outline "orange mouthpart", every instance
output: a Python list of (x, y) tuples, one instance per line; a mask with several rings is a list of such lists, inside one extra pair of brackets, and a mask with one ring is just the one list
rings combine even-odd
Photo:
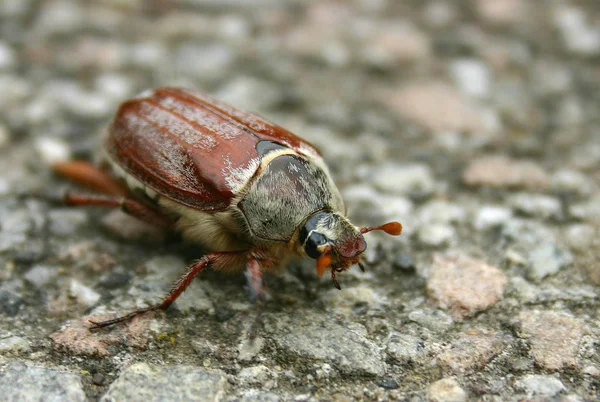
[(328, 255), (323, 255), (318, 258), (317, 261), (317, 275), (322, 276), (327, 268), (329, 267), (332, 261), (332, 257), (331, 256), (327, 254)]

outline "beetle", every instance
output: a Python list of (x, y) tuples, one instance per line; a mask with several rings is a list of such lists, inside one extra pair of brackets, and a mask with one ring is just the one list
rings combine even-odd
[(290, 255), (307, 256), (316, 260), (316, 269), (319, 276), (329, 269), (334, 287), (341, 289), (335, 275), (356, 264), (364, 270), (361, 257), (367, 246), (363, 234), (379, 229), (391, 235), (399, 235), (403, 227), (397, 221), (374, 227), (355, 227), (345, 216), (344, 204), (319, 151), (311, 144), (281, 127), (253, 114), (244, 112), (200, 93), (182, 88), (163, 87), (145, 92), (121, 105), (109, 130), (104, 149), (107, 169), (102, 169), (82, 161), (59, 162), (52, 167), (58, 173), (98, 191), (100, 195), (66, 193), (64, 200), (68, 205), (79, 206), (89, 205), (115, 207), (143, 221), (180, 232), (184, 238), (196, 243), (209, 252), (190, 266), (162, 302), (106, 321), (91, 322), (98, 328), (124, 321), (146, 312), (166, 309), (178, 298), (198, 273), (208, 267), (217, 270), (244, 270), (254, 299), (264, 300), (262, 271), (285, 265)]

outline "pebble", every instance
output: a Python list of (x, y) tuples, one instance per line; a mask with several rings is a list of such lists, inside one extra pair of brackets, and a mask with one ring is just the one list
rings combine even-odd
[[(157, 66), (161, 61), (170, 56), (169, 55), (168, 49), (161, 43), (155, 40), (142, 40), (133, 44), (129, 48), (129, 54), (127, 54), (127, 60), (130, 64), (139, 69), (147, 69), (151, 66)], [(164, 22), (169, 19), (169, 15), (160, 20)]]
[(412, 255), (408, 253), (400, 253), (394, 262), (394, 266), (399, 268), (400, 270), (405, 271), (413, 271), (416, 267), (416, 263)]
[(478, 0), (476, 3), (476, 9), (478, 14), (484, 22), (500, 26), (510, 25), (521, 22), (527, 15), (527, 1), (519, 0)]
[(418, 229), (417, 236), (419, 242), (426, 246), (433, 247), (439, 247), (451, 243), (452, 239), (456, 237), (456, 233), (453, 227), (449, 225), (443, 224), (430, 224), (422, 226)]
[(507, 282), (504, 273), (497, 268), (482, 261), (463, 254), (456, 256), (446, 256), (435, 253), (426, 286), (426, 290), (429, 298), (433, 300), (439, 307), (449, 310), (454, 318), (461, 319), (472, 316), (477, 312), (486, 310), (503, 298), (504, 288)]
[(140, 241), (138, 242), (157, 243), (164, 239), (164, 231), (156, 226), (146, 222), (141, 221), (126, 213), (119, 209), (112, 209), (103, 216), (100, 221), (101, 225), (112, 234), (124, 240), (132, 242)]
[(560, 201), (555, 197), (539, 194), (519, 193), (511, 196), (508, 200), (508, 202), (516, 212), (523, 214), (527, 216), (531, 216), (542, 219), (560, 219), (562, 216), (562, 206)]
[(436, 333), (441, 333), (447, 331), (454, 323), (453, 317), (441, 310), (429, 309), (420, 309), (415, 311), (409, 312), (408, 319), (421, 325)]
[(274, 325), (278, 328), (285, 329), (285, 332), (278, 332), (278, 336), (274, 338), (277, 345), (288, 354), (313, 359), (317, 359), (328, 363), (341, 372), (350, 375), (358, 375), (363, 374), (380, 376), (385, 373), (386, 366), (379, 348), (365, 336), (366, 331), (363, 327), (356, 324), (350, 326), (346, 324), (342, 325), (328, 318), (317, 316), (306, 312), (301, 316), (278, 316)]
[(399, 384), (394, 380), (390, 378), (386, 378), (378, 382), (377, 384), (383, 388), (388, 389), (395, 389), (399, 388)]
[(433, 200), (428, 202), (420, 208), (419, 215), (419, 219), (423, 225), (430, 224), (441, 224), (460, 223), (464, 221), (466, 217), (466, 212), (464, 208), (456, 204), (441, 200)]
[(235, 56), (229, 48), (225, 46), (216, 44), (210, 44), (204, 45), (195, 43), (185, 42), (178, 46), (173, 56), (174, 66), (176, 73), (197, 79), (201, 82), (209, 81), (223, 75), (223, 71), (228, 71), (235, 60)]
[(100, 299), (101, 295), (89, 287), (74, 279), (70, 279), (69, 295), (77, 300), (78, 303), (82, 305), (87, 307), (91, 307), (95, 305)]
[(367, 64), (387, 69), (395, 67), (400, 63), (406, 63), (417, 62), (430, 56), (431, 50), (431, 42), (430, 37), (421, 32), (417, 27), (412, 24), (405, 21), (395, 21), (391, 22), (379, 22), (375, 24), (372, 36), (362, 48), (362, 58)]
[(574, 367), (582, 338), (587, 331), (586, 325), (580, 319), (574, 318), (569, 315), (553, 311), (544, 311), (535, 310), (520, 312), (515, 320), (520, 327), (520, 336), (528, 341), (531, 347), (531, 352), (537, 364), (547, 370), (553, 371), (568, 367)]
[(245, 402), (279, 402), (282, 400), (280, 396), (274, 393), (269, 391), (264, 391), (255, 389), (251, 389), (241, 393), (241, 397), (240, 401)]
[(516, 388), (525, 392), (530, 395), (540, 395), (550, 397), (552, 397), (566, 390), (566, 389), (562, 382), (558, 379), (549, 375), (541, 375), (531, 374), (520, 378), (516, 381), (515, 386)]
[(28, 352), (31, 348), (29, 340), (19, 336), (11, 335), (7, 337), (0, 337), (0, 354), (4, 355)]
[(506, 222), (512, 218), (512, 212), (510, 208), (500, 206), (486, 205), (477, 210), (473, 224), (476, 229), (481, 230), (486, 230), (501, 226)]
[(194, 339), (191, 344), (195, 352), (201, 357), (205, 357), (214, 355), (218, 351), (219, 347), (206, 339)]
[(467, 393), (454, 378), (445, 378), (432, 383), (427, 390), (427, 400), (430, 402), (462, 402), (467, 401)]
[(592, 196), (589, 200), (581, 203), (574, 204), (569, 207), (569, 215), (573, 218), (592, 223), (596, 224), (600, 224), (600, 191)]
[(536, 301), (540, 295), (540, 291), (538, 287), (533, 284), (525, 279), (521, 277), (513, 277), (510, 281), (511, 288), (518, 298), (522, 303), (531, 303)]
[(110, 386), (107, 392), (100, 400), (102, 402), (123, 401), (121, 400), (145, 402), (176, 400), (181, 401), (196, 400), (200, 397), (204, 400), (223, 400), (230, 387), (225, 374), (217, 370), (204, 370), (196, 367), (183, 365), (171, 366), (167, 365), (157, 366), (151, 366), (145, 363), (136, 363), (124, 369), (121, 374)]
[(115, 102), (121, 102), (129, 96), (133, 96), (133, 83), (127, 76), (114, 73), (106, 73), (97, 77), (95, 81), (95, 87), (102, 95)]
[(258, 336), (253, 340), (248, 339), (245, 334), (238, 345), (238, 360), (245, 362), (253, 360), (257, 356), (259, 355), (265, 344), (265, 341), (263, 337)]
[(94, 385), (103, 386), (106, 380), (106, 379), (103, 375), (99, 373), (95, 373), (92, 378), (92, 381)]
[(593, 377), (600, 377), (600, 370), (598, 367), (594, 366), (587, 366), (582, 369), (582, 373)]
[(568, 169), (560, 169), (551, 176), (551, 187), (554, 192), (565, 194), (571, 194), (579, 196), (587, 196), (597, 189), (592, 180), (586, 175), (576, 170)]
[(452, 63), (450, 66), (451, 73), (458, 88), (464, 93), (470, 96), (481, 98), (485, 98), (489, 95), (492, 83), (491, 80), (491, 74), (485, 64), (475, 59), (461, 59)]
[(572, 263), (573, 257), (571, 253), (558, 247), (554, 243), (544, 242), (537, 245), (529, 251), (528, 258), (527, 277), (534, 281), (539, 281), (550, 275), (554, 275), (562, 269)]
[(83, 209), (69, 208), (62, 208), (60, 209), (54, 209), (50, 211), (48, 215), (49, 221), (49, 228), (51, 233), (56, 236), (63, 237), (72, 236), (81, 228), (88, 223), (88, 214)]
[(479, 135), (484, 134), (486, 127), (479, 108), (455, 89), (444, 83), (434, 81), (410, 84), (393, 92), (387, 91), (382, 95), (383, 101), (394, 111), (402, 117), (434, 133), (453, 132), (457, 131)]
[(497, 155), (495, 156), (487, 156), (476, 159), (468, 165), (463, 174), (462, 178), (465, 183), (470, 186), (486, 186), (500, 188), (514, 188), (543, 189), (549, 186), (549, 176), (543, 169), (532, 161), (524, 160), (515, 160), (502, 156)]
[(14, 50), (7, 44), (1, 41), (0, 42), (0, 70), (7, 70), (13, 68), (16, 64), (16, 56)]
[(65, 401), (82, 402), (87, 400), (85, 393), (83, 389), (80, 377), (70, 373), (42, 367), (29, 366), (19, 362), (15, 362), (10, 364), (0, 372), (0, 394), (3, 400), (10, 401), (39, 401), (58, 402)]
[(0, 123), (0, 150), (4, 149), (5, 148), (9, 145), (11, 140), (8, 128), (3, 124)]
[(65, 85), (61, 93), (61, 101), (63, 106), (69, 111), (78, 116), (89, 118), (102, 118), (108, 116), (109, 111), (113, 110), (109, 99), (105, 96), (98, 92), (86, 90), (78, 86), (69, 85)]
[(387, 345), (387, 354), (395, 361), (399, 364), (407, 364), (413, 362), (417, 362), (425, 356), (425, 341), (418, 337), (407, 334), (397, 334), (392, 336)]
[(14, 316), (18, 314), (24, 301), (20, 296), (8, 290), (4, 289), (0, 289), (0, 314), (5, 314), (9, 316)]
[(372, 310), (384, 310), (384, 306), (390, 305), (383, 291), (379, 290), (374, 290), (372, 287), (364, 285), (360, 285), (358, 286), (343, 286), (344, 291), (342, 292), (336, 289), (332, 289), (323, 297), (326, 302), (335, 309), (335, 313), (346, 316), (351, 316), (355, 306), (366, 306)]
[(581, 55), (585, 56), (596, 55), (600, 52), (600, 29), (595, 25), (590, 26), (586, 20), (587, 16), (583, 9), (569, 6), (558, 7), (555, 11), (555, 22), (560, 31), (565, 47), (571, 52), (577, 55)]
[(586, 224), (575, 224), (568, 227), (564, 234), (565, 235), (565, 239), (569, 247), (575, 252), (583, 252), (588, 251), (592, 247), (596, 240), (600, 238), (600, 228), (595, 228), (594, 226)]
[(58, 331), (50, 335), (53, 348), (58, 350), (65, 351), (72, 355), (82, 356), (105, 357), (110, 355), (109, 347), (119, 345), (132, 350), (142, 350), (147, 348), (149, 336), (149, 329), (152, 315), (145, 315), (136, 317), (121, 326), (115, 326), (109, 331), (90, 331), (91, 324), (89, 320), (98, 321), (114, 318), (116, 314), (99, 314), (80, 318), (78, 321), (72, 321)]
[(19, 234), (30, 234), (34, 227), (34, 221), (26, 209), (22, 208), (17, 209), (7, 208), (0, 208), (0, 227), (3, 233), (16, 235)]
[(425, 22), (431, 26), (436, 27), (442, 28), (447, 26), (451, 24), (456, 18), (456, 10), (453, 4), (444, 1), (438, 0), (436, 1), (431, 1), (426, 4), (424, 8), (424, 16)]
[(42, 265), (35, 265), (23, 276), (29, 283), (33, 284), (36, 288), (40, 289), (42, 288), (55, 279), (58, 273), (58, 269), (57, 267)]
[(275, 388), (277, 385), (278, 374), (264, 365), (258, 365), (244, 368), (238, 373), (237, 378), (241, 385), (259, 388), (269, 390)]
[(268, 81), (260, 80), (256, 78), (247, 76), (240, 76), (229, 81), (214, 94), (215, 98), (235, 106), (241, 110), (258, 112), (270, 109), (282, 100), (282, 93), (275, 88)]
[(538, 95), (545, 96), (554, 96), (566, 93), (570, 89), (573, 84), (573, 72), (560, 63), (542, 58), (534, 62), (533, 83), (534, 89)]
[(437, 356), (436, 360), (439, 367), (445, 372), (457, 375), (464, 375), (471, 374), (482, 369), (495, 357), (503, 351), (504, 343), (493, 334), (477, 331), (475, 334), (459, 334), (459, 338), (452, 342), (446, 350)]
[(46, 165), (50, 166), (58, 162), (62, 162), (71, 159), (71, 153), (69, 145), (64, 141), (60, 139), (49, 137), (41, 137), (36, 140), (35, 147), (42, 160)]
[(434, 191), (435, 185), (435, 181), (430, 168), (426, 165), (419, 164), (409, 165), (387, 164), (374, 169), (370, 176), (373, 180), (373, 185), (382, 192), (400, 195), (405, 195), (422, 197), (429, 195)]

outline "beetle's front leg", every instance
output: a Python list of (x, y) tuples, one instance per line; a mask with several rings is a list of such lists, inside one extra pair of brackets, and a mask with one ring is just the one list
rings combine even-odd
[(260, 263), (258, 259), (252, 254), (246, 266), (245, 274), (251, 294), (251, 298), (252, 302), (263, 299), (263, 277)]
[(191, 265), (185, 273), (179, 280), (162, 302), (154, 305), (136, 310), (128, 314), (108, 320), (102, 321), (89, 321), (94, 325), (91, 329), (96, 329), (109, 326), (129, 320), (139, 315), (150, 311), (165, 310), (172, 305), (175, 301), (185, 290), (191, 283), (194, 278), (202, 271), (209, 266), (216, 270), (222, 269), (235, 264), (248, 253), (246, 251), (241, 251), (237, 252), (216, 252), (205, 255), (195, 263)]

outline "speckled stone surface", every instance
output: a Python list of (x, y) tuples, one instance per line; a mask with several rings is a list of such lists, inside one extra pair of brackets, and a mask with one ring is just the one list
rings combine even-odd
[[(440, 401), (597, 400), (600, 390), (600, 103), (600, 4), (594, 1), (462, 0), (395, 1), (391, 0), (306, 1), (294, 0), (0, 0), (0, 388), (2, 396), (18, 400), (163, 400), (276, 401), (373, 400)], [(90, 332), (88, 317), (100, 318), (159, 300), (188, 263), (204, 252), (114, 210), (67, 208), (54, 200), (73, 185), (49, 172), (48, 164), (66, 157), (98, 161), (102, 137), (119, 103), (143, 90), (161, 85), (177, 85), (201, 90), (241, 108), (261, 114), (314, 143), (321, 150), (348, 205), (348, 214), (356, 225), (372, 225), (399, 219), (405, 230), (399, 238), (369, 233), (367, 258), (373, 262), (363, 274), (355, 267), (339, 276), (341, 292), (315, 273), (313, 260), (292, 261), (282, 272), (266, 274), (271, 296), (253, 344), (246, 339), (255, 314), (243, 276), (204, 272), (168, 312), (146, 315), (112, 329)]]

